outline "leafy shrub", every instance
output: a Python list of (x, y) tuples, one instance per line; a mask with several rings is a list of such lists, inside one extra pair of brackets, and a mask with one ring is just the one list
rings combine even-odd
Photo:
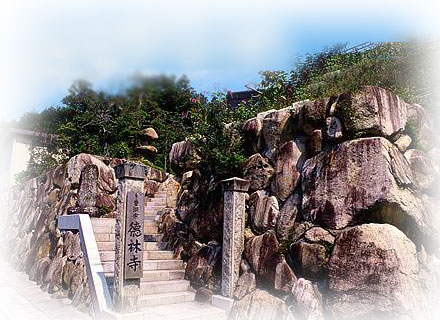
[[(80, 81), (73, 84), (63, 102), (62, 106), (51, 107), (40, 113), (27, 113), (19, 120), (18, 127), (56, 134), (58, 139), (46, 149), (39, 149), (37, 145), (32, 147), (32, 155), (28, 172), (21, 175), (21, 179), (33, 177), (49, 169), (77, 153), (85, 152), (109, 157), (132, 158), (169, 171), (168, 153), (173, 143), (186, 139), (191, 140), (200, 153), (201, 159), (200, 166), (202, 170), (207, 170), (217, 179), (239, 175), (241, 165), (245, 159), (240, 131), (242, 122), (262, 111), (282, 108), (296, 101), (319, 98), (356, 90), (364, 85), (377, 85), (395, 93), (410, 103), (419, 103), (434, 109), (438, 99), (429, 99), (419, 93), (429, 84), (425, 77), (427, 66), (422, 59), (416, 59), (420, 54), (411, 43), (379, 43), (358, 51), (347, 50), (345, 45), (335, 45), (316, 54), (310, 54), (298, 59), (296, 66), (290, 71), (265, 71), (260, 73), (262, 81), (254, 88), (259, 94), (258, 99), (242, 103), (235, 109), (229, 108), (226, 103), (225, 94), (215, 93), (210, 100), (201, 94), (197, 94), (185, 77), (178, 79), (166, 76), (133, 78), (125, 90), (116, 95), (94, 90), (88, 82)], [(159, 137), (153, 144), (159, 151), (154, 159), (139, 158), (134, 151), (139, 144), (142, 130), (151, 126), (158, 132)]]

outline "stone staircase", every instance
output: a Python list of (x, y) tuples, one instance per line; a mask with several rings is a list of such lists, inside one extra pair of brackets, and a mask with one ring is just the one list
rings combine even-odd
[[(157, 193), (152, 198), (146, 199), (145, 206), (144, 231), (144, 244), (143, 277), (141, 281), (141, 296), (138, 304), (142, 311), (150, 313), (164, 312), (174, 319), (226, 319), (225, 311), (208, 305), (203, 305), (194, 301), (195, 294), (188, 281), (184, 280), (185, 266), (182, 260), (175, 258), (172, 251), (165, 250), (167, 244), (161, 241), (163, 236), (158, 232), (158, 212), (166, 207), (175, 205), (176, 198), (175, 186), (171, 185), (165, 186), (161, 185)], [(115, 252), (115, 219), (97, 218), (92, 218), (92, 224), (107, 282), (112, 291)], [(172, 310), (174, 315), (169, 314)], [(161, 319), (169, 318), (157, 317)]]

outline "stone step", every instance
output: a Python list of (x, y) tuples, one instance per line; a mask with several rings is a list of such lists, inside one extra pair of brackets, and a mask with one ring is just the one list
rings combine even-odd
[(152, 220), (157, 221), (156, 219), (159, 215), (160, 217), (160, 215), (156, 213), (158, 212), (148, 212), (144, 214), (144, 220)]
[[(167, 246), (167, 242), (144, 242), (144, 250), (147, 251), (165, 251)], [(115, 250), (115, 243), (113, 242), (97, 242), (98, 250), (101, 251), (110, 251), (114, 252)]]
[(115, 252), (114, 250), (112, 251), (101, 251), (99, 252), (101, 260), (101, 262), (107, 262), (114, 261), (115, 259)]
[(145, 220), (145, 217), (144, 219), (144, 227), (155, 227), (157, 226), (157, 222), (153, 220)]
[(97, 241), (98, 250), (101, 251), (113, 251), (114, 253), (115, 247), (115, 242), (107, 242)]
[(92, 227), (97, 226), (115, 226), (115, 223), (116, 219), (114, 218), (91, 218)]
[[(143, 271), (158, 270), (184, 270), (184, 264), (182, 260), (147, 260), (144, 256), (143, 263)], [(114, 271), (114, 257), (113, 260), (107, 261), (101, 261), (103, 268), (104, 273), (113, 273)]]
[(183, 270), (184, 268), (184, 264), (182, 260), (144, 260), (143, 263), (143, 269), (144, 271), (153, 270)]
[(145, 208), (154, 207), (161, 207), (166, 206), (166, 200), (162, 201), (150, 201), (146, 203)]
[(145, 226), (145, 223), (144, 226), (144, 234), (158, 234), (159, 230), (158, 232), (158, 227), (156, 226)]
[(164, 293), (181, 292), (188, 291), (190, 285), (189, 281), (185, 280), (168, 280), (166, 281), (141, 282), (140, 286), (142, 295), (157, 294)]
[(157, 210), (162, 210), (162, 209), (167, 207), (167, 203), (165, 202), (150, 202), (143, 208), (146, 210), (154, 210), (159, 209)]
[(144, 251), (144, 259), (149, 260), (169, 260), (174, 259), (174, 255), (173, 251), (157, 250), (153, 251)]
[(175, 292), (141, 296), (139, 300), (139, 307), (147, 307), (164, 305), (168, 305), (186, 302), (194, 301), (195, 293), (187, 291), (189, 292)]
[(157, 212), (158, 211), (165, 210), (163, 209), (167, 208), (167, 206), (166, 204), (160, 204), (156, 205), (149, 205), (145, 206), (144, 210), (144, 214), (146, 212), (153, 211)]
[(151, 270), (147, 271), (143, 271), (143, 277), (140, 282), (164, 281), (175, 280), (179, 280), (184, 279), (185, 271), (186, 270)]
[(166, 195), (161, 195), (159, 196), (155, 196), (152, 198), (148, 199), (148, 202), (165, 201), (166, 202), (168, 198)]
[(145, 205), (151, 204), (154, 203), (162, 203), (162, 202), (166, 203), (169, 198), (168, 196), (161, 196), (157, 197), (154, 197), (150, 198), (145, 201)]
[(144, 234), (144, 242), (160, 242), (163, 237), (163, 235), (161, 234)]
[(113, 234), (115, 233), (115, 229), (114, 225), (103, 225), (93, 226), (92, 224), (92, 228), (95, 234)]
[(114, 272), (114, 261), (112, 262), (102, 262), (102, 265), (104, 273), (107, 274), (111, 273), (112, 275)]
[(160, 211), (166, 208), (166, 205), (159, 205), (157, 206), (146, 206), (144, 210), (144, 214), (151, 212), (155, 212)]
[(165, 250), (167, 246), (167, 242), (144, 242), (144, 250), (147, 251)]
[[(93, 226), (93, 229), (96, 237), (97, 234), (114, 234), (115, 232), (114, 226), (108, 225), (101, 225), (97, 226)], [(144, 230), (145, 230), (145, 227), (156, 227), (157, 225), (157, 223), (153, 220), (155, 219), (148, 219), (148, 220), (144, 218), (144, 219), (149, 222), (144, 222)], [(158, 231), (154, 232), (152, 233), (158, 233), (156, 232)], [(148, 231), (149, 234), (151, 231)], [(148, 232), (146, 231), (144, 231), (144, 232)]]
[[(141, 312), (145, 310), (144, 319), (147, 319), (146, 314), (150, 315), (152, 314), (157, 315), (161, 315), (156, 319), (169, 320), (226, 320), (227, 318), (226, 311), (212, 306), (209, 304), (205, 304), (193, 301), (186, 301), (188, 302), (176, 303), (169, 305), (163, 305), (153, 306), (141, 308)], [(148, 319), (152, 318), (150, 316)]]
[(144, 214), (147, 214), (152, 212), (155, 213), (164, 209), (166, 207), (164, 206), (160, 208), (146, 207), (145, 206)]
[(113, 242), (114, 244), (115, 238), (115, 234), (113, 233), (97, 233), (96, 235), (95, 233), (95, 238), (96, 242)]

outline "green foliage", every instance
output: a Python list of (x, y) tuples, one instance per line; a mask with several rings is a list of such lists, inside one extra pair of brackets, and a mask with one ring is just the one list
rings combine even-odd
[[(137, 77), (132, 79), (130, 84), (126, 90), (117, 94), (109, 94), (103, 91), (94, 90), (89, 82), (83, 81), (75, 82), (69, 90), (68, 94), (62, 101), (64, 105), (49, 108), (40, 113), (27, 113), (20, 120), (17, 126), (22, 128), (56, 134), (57, 140), (47, 148), (43, 150), (36, 144), (31, 147), (32, 154), (27, 177), (32, 177), (50, 169), (69, 158), (79, 153), (87, 153), (110, 157), (135, 159), (141, 161), (147, 161), (154, 167), (167, 169), (168, 153), (173, 143), (183, 139), (191, 124), (181, 116), (193, 108), (196, 95), (185, 76), (177, 80), (171, 76), (158, 76), (156, 77)], [(142, 130), (148, 127), (152, 127), (158, 132), (159, 138), (154, 143), (159, 152), (154, 159), (145, 159), (134, 151), (140, 144)]]
[(209, 103), (204, 97), (199, 97), (196, 104), (189, 114), (191, 119), (192, 127), (191, 133), (188, 138), (192, 141), (198, 152), (201, 157), (201, 161), (200, 165), (203, 170), (207, 170), (218, 179), (234, 176), (240, 174), (239, 169), (245, 159), (241, 137), (238, 124), (232, 122), (241, 120), (248, 115), (241, 106), (238, 111), (233, 110), (226, 105), (224, 94), (217, 94)]
[(15, 181), (18, 186), (22, 186), (24, 183), (30, 179), (43, 174), (49, 170), (54, 168), (68, 159), (64, 153), (58, 148), (58, 144), (49, 136), (44, 142), (44, 148), (41, 144), (41, 140), (35, 141), (32, 145), (30, 149), (30, 159), (29, 164), (27, 170), (23, 171), (19, 173), (15, 176)]
[(111, 208), (108, 207), (104, 205), (105, 206), (101, 206), (98, 211), (99, 215), (100, 216), (104, 216), (112, 212)]
[(132, 154), (132, 151), (129, 146), (127, 142), (123, 141), (119, 141), (114, 143), (109, 146), (109, 152), (113, 157), (125, 159), (130, 158)]
[(422, 54), (417, 44), (404, 42), (396, 42), (392, 43), (379, 43), (360, 51), (351, 51), (346, 49), (346, 45), (337, 44), (316, 54), (309, 54), (299, 58), (295, 67), (288, 73), (280, 71), (262, 72), (262, 80), (257, 89), (261, 92), (261, 96), (255, 107), (261, 112), (271, 107), (280, 108), (288, 105), (293, 102), (308, 99), (313, 100), (319, 98), (357, 90), (361, 87), (367, 85), (373, 85), (382, 87), (398, 95), (410, 103), (418, 103), (426, 105), (432, 105), (433, 101), (426, 101), (425, 97), (419, 94), (428, 86), (426, 76), (430, 67), (422, 59), (418, 58)]
[(285, 255), (289, 254), (291, 245), (294, 243), (297, 235), (295, 233), (295, 228), (290, 228), (288, 231), (287, 238), (286, 236), (283, 240), (282, 238), (280, 242), (279, 252)]
[[(74, 155), (82, 152), (111, 157), (134, 159), (169, 171), (168, 154), (173, 143), (186, 139), (191, 140), (201, 156), (200, 167), (219, 179), (240, 174), (240, 167), (245, 159), (240, 131), (242, 122), (262, 111), (282, 108), (296, 101), (319, 98), (356, 90), (365, 85), (377, 85), (396, 93), (408, 102), (425, 104), (420, 94), (421, 86), (426, 86), (426, 81), (415, 82), (413, 78), (422, 79), (426, 68), (422, 59), (415, 59), (414, 45), (407, 43), (381, 43), (360, 51), (350, 51), (342, 44), (299, 58), (292, 71), (261, 71), (261, 81), (255, 89), (260, 93), (258, 99), (242, 103), (234, 110), (226, 105), (225, 95), (220, 93), (214, 94), (211, 99), (196, 93), (186, 77), (178, 79), (172, 76), (134, 77), (124, 91), (112, 95), (101, 90), (94, 90), (90, 84), (84, 81), (74, 83), (63, 101), (63, 105), (49, 108), (40, 113), (27, 113), (13, 126), (55, 134), (59, 137), (43, 150), (36, 145), (32, 149), (30, 168), (26, 174), (20, 175), (20, 179), (38, 175)], [(150, 126), (158, 132), (159, 138), (151, 143), (159, 150), (155, 158), (147, 159), (136, 153), (136, 147), (140, 145), (141, 131)]]

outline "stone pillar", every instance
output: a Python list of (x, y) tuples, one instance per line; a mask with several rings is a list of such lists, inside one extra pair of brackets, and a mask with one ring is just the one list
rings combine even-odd
[(239, 271), (242, 253), (244, 249), (245, 206), (246, 193), (249, 187), (249, 182), (239, 178), (233, 178), (222, 181), (224, 193), (224, 215), (222, 261), (222, 271), (221, 294), (225, 297), (232, 298), (237, 280), (239, 276)]
[[(115, 231), (115, 255), (114, 278), (114, 287), (113, 300), (116, 311), (123, 313), (134, 312), (138, 310), (138, 301), (140, 293), (140, 278), (142, 277), (143, 263), (143, 254), (144, 244), (143, 240), (144, 230), (144, 190), (145, 166), (138, 164), (130, 163), (126, 163), (115, 167), (115, 173), (118, 180), (117, 203), (117, 207)], [(141, 262), (135, 264), (129, 259), (133, 258), (134, 241), (142, 243), (136, 248), (136, 260)], [(133, 220), (135, 225), (141, 224), (140, 229), (136, 227), (136, 232), (133, 232)]]

